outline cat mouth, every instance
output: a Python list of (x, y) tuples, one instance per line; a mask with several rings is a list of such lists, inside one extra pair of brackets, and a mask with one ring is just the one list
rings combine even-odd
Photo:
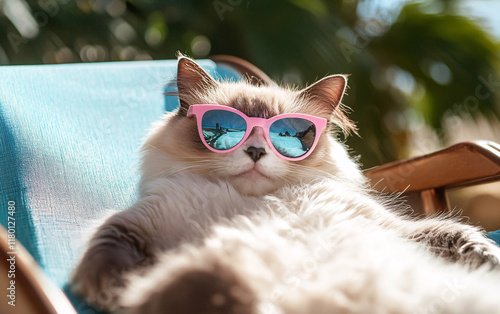
[(263, 178), (265, 178), (269, 179), (269, 177), (264, 174), (255, 167), (257, 166), (255, 166), (250, 169), (245, 171), (244, 171), (237, 175), (239, 177), (243, 177), (250, 180), (255, 180)]

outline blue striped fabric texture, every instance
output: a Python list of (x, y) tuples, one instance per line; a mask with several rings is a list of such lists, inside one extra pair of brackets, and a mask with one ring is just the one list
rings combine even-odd
[[(0, 185), (0, 223), (6, 227), (8, 202), (15, 202), (16, 235), (18, 239), (34, 257), (48, 276), (58, 286), (64, 289), (69, 275), (84, 247), (84, 241), (93, 227), (106, 215), (114, 211), (124, 209), (136, 200), (135, 187), (138, 180), (138, 156), (136, 152), (151, 123), (156, 120), (166, 111), (172, 110), (178, 106), (178, 98), (164, 95), (167, 84), (176, 78), (177, 60), (157, 61), (0, 67)], [(209, 60), (200, 60), (200, 64), (214, 77), (236, 79), (240, 76), (230, 68), (219, 66)], [(97, 312), (78, 299), (69, 295), (76, 309), (82, 313)]]

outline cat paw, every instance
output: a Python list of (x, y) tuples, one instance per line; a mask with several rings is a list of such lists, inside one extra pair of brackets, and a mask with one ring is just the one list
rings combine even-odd
[(500, 247), (490, 241), (490, 240), (483, 238), (468, 240), (466, 243), (459, 247), (458, 252), (460, 255), (463, 262), (475, 268), (485, 264), (489, 264), (492, 268), (500, 270)]
[(424, 243), (430, 246), (431, 252), (442, 258), (453, 263), (457, 262), (468, 266), (472, 268), (476, 268), (489, 265), (492, 269), (496, 269), (500, 270), (500, 248), (491, 240), (485, 237), (481, 231), (475, 227), (464, 225), (456, 224), (446, 227), (450, 229), (454, 228), (456, 230), (441, 232), (436, 232), (436, 230), (424, 232), (412, 237), (415, 241)]
[(118, 307), (118, 300), (125, 283), (123, 278), (118, 270), (119, 265), (116, 265), (116, 261), (111, 260), (97, 256), (90, 257), (85, 256), (73, 273), (70, 281), (71, 291), (84, 299), (86, 303), (91, 305), (100, 310), (115, 311)]
[(149, 276), (154, 278), (149, 278), (154, 282), (162, 287), (157, 287), (152, 291), (140, 297), (141, 301), (138, 304), (126, 307), (125, 313), (132, 314), (164, 313), (187, 314), (195, 313), (218, 314), (253, 314), (258, 312), (255, 308), (254, 295), (250, 288), (243, 283), (228, 267), (219, 265), (212, 268), (186, 269), (174, 275), (163, 284), (159, 280), (156, 276)]

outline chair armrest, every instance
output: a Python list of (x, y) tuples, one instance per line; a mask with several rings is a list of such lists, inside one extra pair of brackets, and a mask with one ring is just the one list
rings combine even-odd
[(364, 173), (370, 180), (375, 189), (386, 192), (403, 192), (420, 191), (434, 189), (464, 187), (493, 181), (500, 180), (500, 145), (496, 143), (487, 141), (476, 141), (472, 142), (463, 142), (429, 154), (390, 163), (366, 170)]
[[(17, 239), (9, 239), (7, 230), (0, 224), (0, 286), (6, 288), (14, 288), (5, 291), (7, 295), (13, 294), (16, 298), (3, 297), (4, 301), (0, 302), (0, 313), (26, 313), (55, 314), (59, 313), (76, 314), (76, 312), (69, 301), (61, 290), (56, 287), (43, 273), (39, 266), (31, 256), (18, 241)], [(10, 300), (15, 300), (14, 306), (8, 304)]]

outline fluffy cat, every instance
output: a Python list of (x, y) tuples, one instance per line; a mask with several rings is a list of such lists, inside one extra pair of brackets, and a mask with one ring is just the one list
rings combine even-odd
[[(191, 59), (179, 57), (177, 83), (180, 108), (155, 124), (142, 147), (142, 176), (139, 187), (140, 198), (133, 206), (108, 218), (98, 229), (72, 276), (72, 288), (89, 303), (103, 309), (128, 313), (393, 313), (500, 313), (500, 249), (487, 239), (478, 228), (459, 223), (450, 218), (411, 219), (398, 214), (398, 202), (391, 202), (371, 191), (356, 163), (350, 159), (345, 147), (328, 134), (341, 129), (347, 132), (354, 130), (354, 124), (343, 114), (341, 101), (347, 79), (341, 75), (329, 76), (300, 91), (276, 86), (253, 86), (246, 82), (216, 82)], [(250, 117), (269, 118), (282, 113), (304, 113), (328, 119), (330, 123), (312, 154), (299, 162), (280, 159), (270, 149), (260, 128), (255, 128), (244, 144), (233, 152), (222, 154), (209, 151), (200, 140), (195, 119), (185, 117), (193, 104), (215, 104), (236, 108)], [(251, 146), (265, 149), (260, 158), (253, 158), (247, 151)]]

